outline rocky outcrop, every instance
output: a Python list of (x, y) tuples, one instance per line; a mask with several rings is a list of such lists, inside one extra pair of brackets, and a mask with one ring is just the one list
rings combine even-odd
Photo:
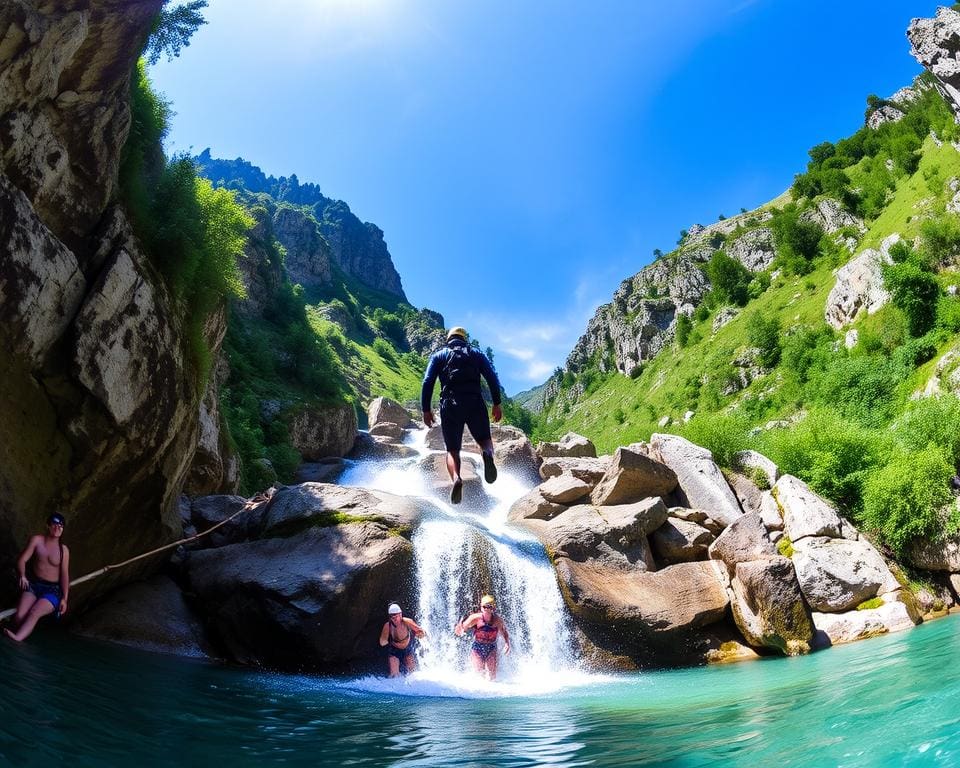
[(11, 0), (0, 7), (0, 162), (2, 173), (25, 194), (33, 210), (53, 235), (77, 255), (82, 268), (86, 267), (82, 246), (101, 220), (110, 200), (116, 197), (120, 153), (130, 128), (129, 93), (130, 75), (161, 0), (102, 0), (68, 0), (53, 5), (27, 0)]
[(912, 20), (907, 31), (907, 36), (912, 46), (911, 53), (917, 61), (935, 76), (944, 94), (956, 113), (960, 116), (960, 13), (949, 7), (939, 7), (934, 18), (917, 18)]
[(176, 583), (166, 575), (158, 575), (146, 581), (136, 582), (121, 589), (111, 596), (110, 601), (81, 616), (73, 631), (81, 636), (151, 651), (196, 658), (214, 658), (218, 655), (213, 649), (200, 620), (190, 608)]
[(881, 266), (892, 262), (889, 256), (889, 248), (900, 240), (900, 234), (894, 233), (883, 240), (880, 249), (867, 249), (836, 271), (836, 281), (827, 298), (824, 316), (826, 322), (837, 330), (854, 320), (862, 310), (872, 315), (889, 301), (889, 294), (884, 287)]
[(305, 461), (318, 461), (325, 458), (346, 456), (353, 448), (357, 435), (357, 415), (352, 403), (343, 403), (324, 406), (305, 407), (290, 415), (290, 432), (291, 444), (300, 454)]
[[(69, 518), (74, 573), (80, 574), (153, 548), (180, 534), (177, 500), (201, 434), (202, 375), (192, 354), (180, 308), (134, 235), (118, 198), (118, 166), (130, 124), (130, 75), (161, 0), (44, 3), (16, 0), (0, 6), (0, 327), (0, 338), (6, 363), (0, 403), (0, 561), (10, 563), (50, 509), (61, 508)], [(156, 561), (146, 561), (77, 588), (72, 601), (78, 609), (87, 597), (157, 567)], [(224, 331), (224, 316), (214, 313), (202, 330), (202, 341), (215, 357)], [(10, 600), (12, 586), (0, 585), (0, 598)]]
[(395, 268), (383, 237), (384, 233), (374, 224), (360, 221), (352, 212), (347, 204), (341, 201), (329, 201), (321, 208), (315, 205), (315, 213), (322, 234), (330, 246), (333, 260), (345, 272), (356, 277), (369, 286), (394, 294), (406, 300), (400, 277)]
[(368, 427), (372, 430), (377, 426), (383, 423), (390, 423), (398, 426), (403, 429), (414, 427), (414, 422), (408, 411), (390, 398), (378, 397), (371, 401), (367, 408)]
[(839, 201), (829, 198), (822, 198), (817, 200), (813, 206), (801, 215), (801, 220), (814, 222), (827, 234), (833, 234), (842, 229), (849, 228), (861, 234), (866, 233), (866, 228), (862, 220), (844, 209)]
[(776, 252), (772, 230), (768, 227), (761, 227), (756, 229), (749, 230), (731, 241), (725, 244), (724, 249), (727, 254), (738, 261), (749, 270), (754, 272), (763, 271), (770, 267), (776, 256)]
[(277, 207), (273, 215), (273, 227), (277, 239), (286, 250), (285, 266), (290, 282), (307, 287), (315, 287), (327, 285), (331, 282), (331, 248), (320, 233), (316, 220), (297, 208), (282, 205)]
[(421, 355), (426, 356), (439, 349), (445, 344), (446, 336), (446, 330), (443, 316), (437, 312), (425, 308), (418, 311), (415, 317), (408, 321), (404, 326), (404, 332), (407, 343), (411, 350)]
[(672, 492), (677, 486), (677, 476), (672, 469), (663, 463), (640, 452), (626, 448), (618, 448), (611, 460), (606, 472), (591, 492), (591, 502), (598, 506), (620, 504), (643, 498), (664, 496)]

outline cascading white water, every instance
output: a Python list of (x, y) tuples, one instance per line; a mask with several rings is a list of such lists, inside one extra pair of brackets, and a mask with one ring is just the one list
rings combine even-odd
[[(413, 433), (411, 444), (418, 449), (418, 456), (403, 461), (357, 461), (341, 479), (340, 483), (426, 499), (433, 513), (426, 515), (413, 536), (419, 603), (409, 614), (428, 632), (419, 650), (420, 671), (412, 677), (422, 693), (467, 695), (482, 692), (531, 694), (582, 681), (573, 651), (570, 623), (551, 565), (541, 544), (533, 537), (507, 524), (508, 508), (533, 486), (502, 468), (495, 485), (482, 484), (481, 498), (452, 507), (444, 494), (450, 486), (443, 483), (434, 491), (436, 478), (426, 476), (421, 466), (431, 452), (425, 445), (426, 430)], [(469, 659), (471, 641), (468, 635), (459, 639), (452, 631), (456, 622), (478, 606), (480, 594), (493, 593), (511, 639), (512, 652), (505, 656), (501, 640), (497, 684), (484, 682), (473, 673)], [(463, 453), (463, 462), (472, 462), (482, 475), (479, 455)]]

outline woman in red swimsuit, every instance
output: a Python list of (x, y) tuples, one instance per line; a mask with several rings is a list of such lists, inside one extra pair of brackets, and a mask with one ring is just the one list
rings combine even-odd
[(497, 671), (497, 640), (499, 633), (503, 634), (505, 655), (510, 653), (509, 634), (505, 624), (496, 610), (495, 599), (490, 595), (484, 595), (481, 599), (480, 611), (472, 614), (455, 626), (454, 633), (461, 637), (466, 631), (473, 630), (473, 643), (471, 647), (471, 660), (477, 672), (486, 672), (489, 680), (494, 681)]
[(403, 617), (402, 610), (398, 604), (393, 603), (388, 606), (388, 621), (384, 624), (379, 641), (380, 645), (386, 648), (388, 664), (389, 678), (400, 676), (400, 666), (402, 661), (407, 674), (416, 670), (416, 659), (415, 655), (416, 639), (424, 637), (426, 632), (411, 619)]

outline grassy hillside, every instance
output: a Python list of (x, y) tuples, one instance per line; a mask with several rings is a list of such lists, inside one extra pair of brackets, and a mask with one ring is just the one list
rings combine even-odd
[[(591, 437), (603, 451), (650, 437), (653, 431), (675, 431), (711, 448), (720, 462), (729, 465), (734, 450), (757, 448), (834, 500), (842, 511), (878, 533), (897, 551), (915, 537), (936, 535), (951, 527), (950, 514), (937, 512), (952, 499), (949, 484), (960, 458), (955, 435), (960, 433), (960, 404), (952, 393), (918, 400), (942, 356), (959, 346), (960, 302), (956, 297), (960, 233), (957, 214), (946, 211), (960, 179), (960, 151), (952, 144), (959, 136), (950, 110), (935, 90), (927, 89), (907, 108), (904, 120), (862, 130), (835, 145), (815, 146), (807, 172), (796, 177), (790, 196), (771, 202), (778, 257), (765, 273), (739, 276), (717, 269), (723, 260), (722, 246), (706, 268), (714, 288), (689, 320), (678, 323), (670, 346), (629, 375), (601, 373), (597, 364), (577, 373), (558, 371), (559, 393), (536, 419), (535, 436), (552, 439), (570, 429)], [(890, 250), (895, 263), (882, 270), (892, 300), (874, 315), (860, 314), (852, 324), (836, 332), (824, 319), (825, 303), (836, 281), (835, 270), (852, 257), (839, 238), (856, 236), (855, 254), (877, 246), (892, 233), (900, 233), (905, 243)], [(803, 254), (801, 215), (824, 196), (840, 200), (847, 211), (863, 218), (866, 233), (846, 231), (820, 237), (811, 250)], [(731, 305), (741, 304), (732, 320), (713, 331), (714, 319)], [(946, 382), (952, 365), (939, 375)]]

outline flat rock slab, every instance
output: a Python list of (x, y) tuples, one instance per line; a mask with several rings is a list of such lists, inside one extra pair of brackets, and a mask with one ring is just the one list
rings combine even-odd
[(812, 619), (818, 633), (818, 647), (847, 643), (883, 634), (900, 631), (914, 627), (915, 623), (910, 616), (908, 608), (904, 603), (893, 601), (872, 609), (856, 610), (840, 613), (828, 613), (812, 612)]
[(575, 458), (563, 457), (548, 458), (544, 460), (539, 469), (540, 476), (545, 480), (567, 473), (587, 483), (592, 487), (596, 485), (605, 474), (609, 465), (610, 457), (606, 456), (595, 459), (582, 457)]
[(564, 474), (550, 479), (539, 485), (539, 491), (546, 500), (558, 504), (572, 504), (586, 497), (591, 492), (591, 485), (569, 474)]
[(743, 514), (740, 504), (714, 460), (710, 451), (676, 435), (656, 433), (651, 436), (651, 447), (676, 474), (680, 487), (688, 506), (704, 510), (715, 520), (726, 527)]
[(353, 519), (365, 518), (382, 522), (389, 528), (408, 530), (414, 527), (420, 516), (419, 508), (413, 500), (384, 492), (320, 483), (305, 483), (298, 485), (285, 487), (277, 491), (272, 498), (264, 518), (262, 536), (282, 536), (286, 532), (316, 525), (323, 526), (334, 524), (346, 518)]

